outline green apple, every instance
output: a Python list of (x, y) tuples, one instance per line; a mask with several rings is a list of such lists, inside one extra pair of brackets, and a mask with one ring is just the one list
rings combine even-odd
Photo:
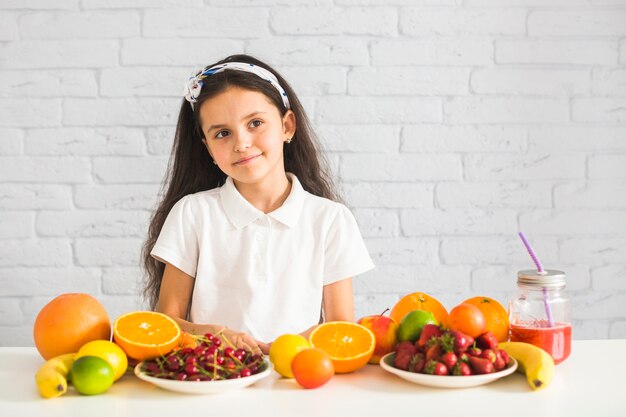
[(424, 310), (413, 310), (402, 319), (397, 334), (399, 342), (408, 341), (414, 342), (419, 339), (423, 327), (427, 324), (432, 324), (439, 325), (432, 313)]

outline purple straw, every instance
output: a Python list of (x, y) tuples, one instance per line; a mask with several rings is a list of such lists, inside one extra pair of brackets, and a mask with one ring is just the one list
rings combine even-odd
[[(539, 275), (546, 275), (547, 273), (543, 268), (538, 258), (535, 253), (530, 244), (527, 240), (523, 232), (519, 232), (518, 234), (532, 259), (535, 264)], [(554, 323), (552, 317), (551, 309), (547, 299), (547, 290), (544, 286), (543, 290), (544, 300), (544, 304), (548, 322), (549, 327), (553, 327)]]

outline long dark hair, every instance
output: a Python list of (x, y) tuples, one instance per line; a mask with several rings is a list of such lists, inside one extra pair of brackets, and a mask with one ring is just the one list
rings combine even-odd
[[(200, 126), (199, 110), (203, 102), (231, 87), (235, 86), (260, 92), (269, 98), (278, 109), (282, 117), (287, 111), (278, 92), (271, 84), (254, 74), (235, 70), (227, 70), (204, 78), (202, 90), (194, 105), (195, 111), (191, 108), (190, 103), (183, 99), (181, 105), (171, 154), (160, 194), (163, 196), (151, 217), (148, 234), (142, 250), (142, 256), (146, 277), (143, 294), (148, 300), (151, 308), (155, 309), (158, 300), (165, 264), (153, 258), (150, 253), (154, 246), (168, 214), (176, 202), (186, 195), (219, 187), (225, 183), (226, 176), (212, 161), (210, 155), (202, 142), (203, 136)], [(289, 102), (296, 119), (296, 130), (292, 143), (283, 145), (285, 171), (294, 173), (305, 190), (315, 195), (337, 201), (341, 199), (332, 181), (326, 161), (301, 103), (292, 89), (282, 76), (266, 64), (253, 57), (246, 55), (232, 55), (210, 66), (228, 62), (240, 62), (249, 63), (265, 68), (275, 75), (288, 96)]]

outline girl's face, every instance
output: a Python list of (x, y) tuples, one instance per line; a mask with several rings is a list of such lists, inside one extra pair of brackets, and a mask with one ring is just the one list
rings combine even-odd
[(283, 118), (274, 104), (262, 93), (237, 87), (232, 87), (204, 102), (199, 109), (200, 124), (204, 137), (203, 141), (213, 159), (221, 170), (235, 181), (235, 184), (259, 184), (266, 181), (271, 184), (282, 178), (286, 178), (283, 159), (283, 147), (286, 140), (293, 137), (296, 127), (295, 115), (290, 109)]

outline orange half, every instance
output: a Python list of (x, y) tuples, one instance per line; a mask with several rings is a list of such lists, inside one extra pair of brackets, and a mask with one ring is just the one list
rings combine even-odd
[(155, 358), (168, 353), (178, 346), (182, 334), (180, 327), (173, 319), (166, 315), (161, 313), (148, 311), (138, 311), (124, 314), (118, 317), (115, 321), (113, 327), (114, 340), (126, 353), (130, 357), (139, 360), (145, 360)]
[(312, 346), (326, 351), (331, 357), (334, 367), (336, 373), (345, 373), (352, 372), (364, 366), (373, 354), (376, 342), (374, 334), (367, 328), (357, 323), (341, 321), (333, 321), (324, 323), (316, 327), (310, 335), (309, 340)]

